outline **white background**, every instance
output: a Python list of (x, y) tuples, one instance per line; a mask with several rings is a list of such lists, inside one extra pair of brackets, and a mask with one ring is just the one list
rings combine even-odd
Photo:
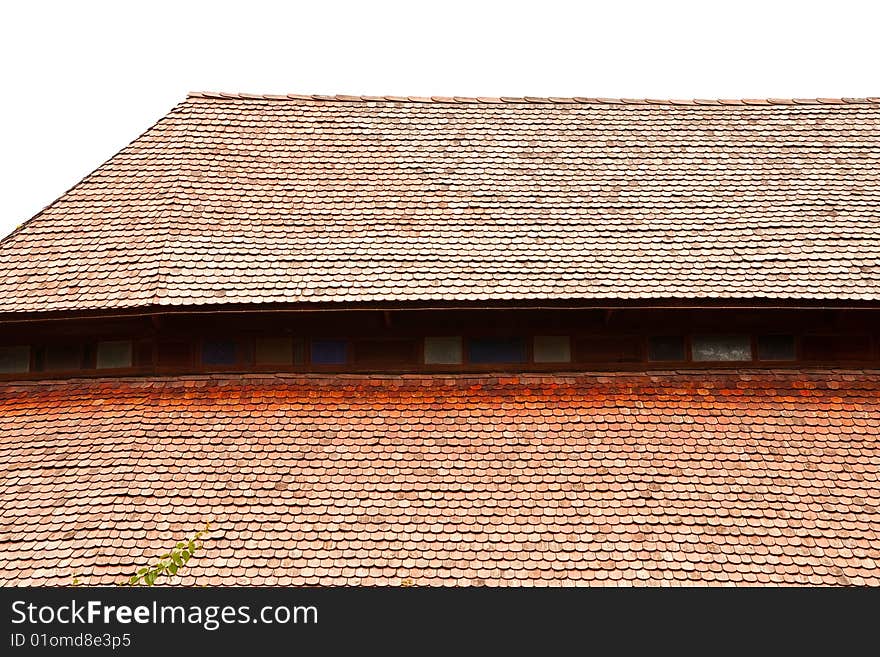
[(0, 164), (0, 235), (8, 233), (136, 137), (193, 90), (270, 93), (499, 96), (582, 96), (688, 98), (880, 96), (880, 35), (874, 2), (843, 0), (832, 2), (752, 0), (558, 2), (553, 0), (489, 2), (455, 0), (391, 2), (315, 0), (311, 2), (185, 2), (117, 0), (113, 2), (6, 0), (0, 6), (0, 36), (2, 156)]

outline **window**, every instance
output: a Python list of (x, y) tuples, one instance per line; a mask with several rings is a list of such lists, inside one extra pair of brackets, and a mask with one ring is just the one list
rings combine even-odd
[(82, 349), (80, 345), (63, 344), (61, 345), (51, 345), (46, 348), (45, 353), (45, 369), (48, 371), (70, 371), (82, 369), (83, 364)]
[(748, 335), (721, 336), (713, 335), (707, 336), (694, 336), (692, 343), (692, 357), (694, 361), (706, 362), (711, 361), (748, 361), (752, 359), (751, 340)]
[(462, 339), (459, 335), (455, 337), (427, 337), (424, 341), (424, 358), (425, 364), (462, 364)]
[(477, 364), (522, 363), (526, 361), (526, 345), (525, 340), (518, 338), (479, 338), (470, 340), (468, 355), (470, 363)]
[(229, 340), (205, 340), (202, 345), (202, 361), (203, 365), (216, 366), (234, 365), (237, 361), (237, 353), (236, 342)]
[(634, 362), (640, 361), (641, 347), (641, 339), (633, 337), (598, 337), (593, 337), (578, 339), (575, 345), (575, 357), (577, 361), (589, 363)]
[(410, 365), (416, 362), (416, 343), (412, 340), (392, 339), (394, 340), (360, 340), (353, 343), (353, 358), (355, 365), (366, 367), (370, 366), (379, 367), (388, 367)]
[(684, 361), (686, 357), (684, 338), (681, 336), (650, 336), (648, 343), (648, 356), (650, 361)]
[(317, 340), (311, 342), (311, 363), (318, 365), (328, 365), (345, 364), (348, 359), (348, 345), (346, 341), (340, 340)]
[(132, 343), (129, 341), (107, 341), (98, 343), (96, 355), (96, 367), (99, 369), (112, 369), (127, 368), (132, 366)]
[(534, 340), (533, 357), (534, 362), (539, 363), (566, 363), (571, 361), (571, 346), (569, 336), (535, 336)]
[(300, 340), (295, 341), (289, 337), (262, 337), (255, 340), (255, 362), (259, 365), (289, 365), (302, 361), (302, 344)]
[(15, 373), (28, 372), (30, 368), (30, 346), (10, 346), (8, 347), (0, 347), (0, 373)]
[(764, 335), (758, 337), (757, 342), (758, 359), (764, 361), (786, 361), (795, 360), (796, 356), (795, 341), (794, 336), (788, 335)]

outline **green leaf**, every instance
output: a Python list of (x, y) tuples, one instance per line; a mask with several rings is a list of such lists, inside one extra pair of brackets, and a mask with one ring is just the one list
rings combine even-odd
[[(206, 522), (204, 529), (196, 532), (191, 539), (177, 542), (174, 548), (158, 557), (154, 565), (141, 568), (127, 580), (120, 582), (119, 586), (132, 586), (139, 585), (151, 586), (163, 575), (175, 575), (194, 555), (197, 550), (204, 549), (204, 546), (200, 539), (210, 532), (211, 522)], [(75, 575), (74, 585), (79, 585), (78, 579)]]

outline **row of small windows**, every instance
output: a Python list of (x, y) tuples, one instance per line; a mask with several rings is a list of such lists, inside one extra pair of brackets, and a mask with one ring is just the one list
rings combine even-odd
[(32, 371), (75, 371), (94, 367), (98, 369), (125, 369), (133, 366), (133, 344), (131, 340), (114, 341), (98, 342), (93, 350), (87, 346), (76, 344), (65, 344), (49, 345), (40, 349), (32, 350), (30, 346), (14, 346), (0, 347), (0, 373), (16, 373)]
[[(754, 347), (752, 337), (747, 335), (724, 336), (709, 335), (693, 337), (690, 341), (691, 354), (688, 358), (686, 339), (682, 336), (653, 336), (649, 338), (647, 360), (658, 362), (683, 362), (688, 360), (704, 362), (790, 361), (796, 359), (795, 337), (790, 335), (759, 336)], [(596, 338), (575, 341), (575, 360), (582, 362), (637, 362), (642, 360), (639, 339)], [(526, 341), (521, 339), (473, 339), (468, 341), (468, 364), (527, 363)], [(532, 362), (537, 363), (572, 363), (572, 349), (571, 338), (567, 336), (535, 336), (533, 340)], [(462, 338), (425, 338), (425, 364), (463, 364)]]
[[(32, 371), (75, 371), (85, 369), (127, 369), (134, 366), (132, 341), (97, 342), (93, 365), (87, 351), (80, 345), (51, 345), (37, 351), (33, 360), (30, 346), (0, 347), (0, 373), (16, 373)], [(352, 362), (361, 365), (398, 365), (418, 362), (418, 355), (415, 340), (316, 340), (309, 341), (308, 363), (318, 366), (348, 365)], [(528, 359), (525, 339), (493, 339), (473, 339), (468, 341), (468, 363), (477, 364), (526, 363)], [(253, 361), (257, 365), (303, 365), (306, 361), (303, 339), (271, 337), (254, 339)], [(247, 360), (242, 353), (242, 342), (234, 340), (206, 340), (201, 343), (199, 362), (208, 367), (237, 366)], [(429, 365), (454, 365), (463, 363), (463, 339), (459, 337), (437, 337), (424, 339), (424, 364)], [(560, 336), (543, 336), (534, 338), (534, 363), (571, 362), (569, 338)], [(164, 341), (159, 343), (157, 365), (170, 367), (193, 365), (192, 345), (186, 341)]]
[(0, 346), (0, 374), (35, 372), (69, 372), (85, 370), (170, 369), (184, 370), (188, 368), (231, 369), (286, 367), (351, 367), (364, 369), (427, 368), (533, 364), (550, 366), (571, 363), (714, 363), (761, 362), (870, 360), (873, 356), (871, 338), (867, 336), (804, 336), (796, 339), (793, 335), (681, 335), (576, 337), (564, 335), (545, 335), (530, 337), (485, 337), (433, 336), (420, 339), (307, 339), (287, 337), (260, 337), (249, 339), (159, 340), (155, 347), (152, 341), (114, 340), (88, 344), (54, 344), (33, 349), (29, 346)]
[[(530, 356), (526, 338), (465, 338), (458, 336), (424, 337), (422, 357), (418, 359), (416, 340), (313, 340), (309, 342), (308, 363), (318, 366), (349, 365), (369, 366), (413, 364), (420, 361), (426, 366), (517, 364), (560, 364), (572, 362), (572, 338), (556, 335), (533, 337)], [(691, 360), (699, 362), (725, 362), (752, 361), (752, 339), (748, 336), (696, 336), (691, 341)], [(575, 341), (575, 362), (636, 362), (641, 360), (638, 341), (634, 339), (628, 344), (622, 341), (599, 338)], [(256, 338), (253, 362), (258, 365), (301, 365), (306, 363), (304, 341), (290, 338)], [(674, 362), (688, 361), (685, 339), (680, 336), (657, 336), (649, 339), (648, 360)], [(757, 343), (758, 361), (787, 361), (796, 359), (794, 336), (762, 336)], [(207, 366), (231, 366), (241, 362), (237, 343), (233, 341), (206, 341), (202, 344), (201, 363)], [(160, 345), (159, 364), (177, 364), (189, 357), (183, 353), (164, 356)], [(181, 344), (181, 351), (186, 352), (186, 346)]]
[[(754, 345), (750, 335), (732, 335), (728, 336), (710, 335), (707, 336), (694, 336), (691, 340), (691, 349), (690, 360), (697, 362), (746, 362), (756, 359), (760, 361), (790, 361), (796, 359), (796, 348), (794, 335), (772, 335), (758, 336)], [(651, 336), (648, 342), (648, 359), (654, 361), (687, 361), (686, 344), (684, 338), (680, 336)]]

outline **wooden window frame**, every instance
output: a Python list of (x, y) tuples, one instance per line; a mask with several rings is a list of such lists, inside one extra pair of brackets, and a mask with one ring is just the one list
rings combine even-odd
[[(94, 358), (93, 369), (98, 372), (110, 373), (116, 375), (121, 372), (128, 372), (138, 369), (136, 364), (137, 358), (138, 341), (134, 339), (126, 338), (120, 339), (97, 339), (92, 341)], [(106, 342), (129, 342), (131, 345), (131, 365), (126, 367), (114, 368), (98, 368), (97, 363), (98, 351), (100, 344)]]
[[(469, 371), (493, 371), (502, 368), (521, 367), (533, 364), (533, 356), (532, 341), (529, 335), (483, 334), (472, 334), (470, 335), (462, 335), (462, 366), (467, 366)], [(490, 339), (505, 340), (523, 340), (525, 344), (525, 349), (524, 360), (520, 362), (504, 361), (493, 363), (472, 363), (470, 357), (470, 350), (471, 342), (475, 340), (492, 340)]]
[[(754, 365), (758, 363), (757, 359), (756, 342), (757, 337), (755, 333), (748, 333), (742, 332), (738, 333), (722, 332), (715, 333), (707, 332), (693, 332), (688, 334), (688, 342), (690, 346), (688, 352), (688, 363), (702, 366), (706, 364), (733, 365), (733, 366)], [(695, 337), (706, 337), (704, 336), (725, 337), (739, 337), (741, 336), (749, 338), (750, 358), (743, 360), (695, 360), (693, 357), (693, 341)]]
[[(87, 363), (87, 346), (94, 341), (74, 341), (70, 339), (55, 340), (45, 341), (39, 346), (42, 369), (38, 370), (34, 367), (32, 371), (52, 376), (49, 378), (65, 378), (78, 377), (95, 372), (94, 361), (94, 348), (92, 351), (90, 360), (93, 362)], [(59, 346), (75, 346), (79, 356), (80, 368), (74, 369), (48, 369), (47, 363), (48, 359), (48, 349)], [(35, 349), (32, 348), (32, 359), (36, 359), (37, 354)]]
[[(352, 344), (353, 338), (347, 337), (339, 337), (322, 335), (315, 337), (311, 336), (307, 338), (304, 351), (304, 364), (309, 371), (320, 372), (352, 371), (351, 367), (353, 363), (353, 353)], [(338, 342), (345, 342), (345, 347), (346, 359), (345, 363), (321, 364), (316, 364), (312, 362), (312, 346), (314, 342)]]
[[(466, 336), (459, 334), (432, 334), (430, 335), (423, 335), (416, 338), (418, 343), (418, 366), (416, 371), (433, 372), (441, 373), (444, 372), (461, 372), (467, 361)], [(461, 343), (461, 363), (427, 363), (425, 359), (425, 342), (428, 337), (433, 338), (459, 338)]]
[(0, 380), (7, 378), (16, 377), (20, 378), (33, 373), (36, 373), (35, 366), (35, 346), (24, 341), (18, 343), (3, 345), (10, 348), (17, 347), (27, 347), (28, 351), (27, 370), (23, 372), (12, 372), (0, 373)]
[[(234, 337), (226, 335), (218, 335), (211, 334), (197, 338), (193, 341), (196, 348), (193, 354), (195, 363), (198, 367), (198, 371), (208, 373), (212, 372), (241, 371), (248, 368), (247, 357), (244, 341), (239, 337)], [(234, 346), (234, 353), (235, 357), (233, 363), (219, 364), (211, 364), (205, 363), (203, 358), (205, 344), (209, 342), (231, 342)]]
[[(309, 339), (299, 334), (287, 334), (276, 332), (268, 332), (249, 335), (243, 340), (248, 341), (251, 355), (250, 362), (244, 366), (249, 367), (256, 372), (297, 372), (306, 371), (305, 367), (307, 360), (309, 348)], [(260, 339), (290, 339), (292, 349), (291, 363), (258, 363), (256, 359), (257, 347), (256, 342)], [(298, 340), (302, 346), (301, 362), (296, 362)]]
[[(755, 362), (764, 365), (773, 365), (777, 366), (795, 363), (802, 361), (800, 347), (800, 335), (793, 333), (783, 333), (757, 332), (752, 335), (753, 341), (753, 353)], [(785, 360), (761, 359), (758, 350), (758, 341), (761, 336), (792, 336), (794, 345), (794, 358)]]
[[(649, 333), (644, 335), (644, 362), (660, 366), (666, 365), (670, 366), (691, 363), (691, 348), (689, 336), (686, 334), (668, 332), (663, 334), (657, 333)], [(682, 342), (683, 359), (675, 360), (656, 360), (650, 358), (650, 342), (652, 337), (680, 337)]]
[[(175, 374), (233, 372), (288, 372), (343, 373), (381, 372), (442, 373), (630, 371), (683, 368), (697, 370), (754, 369), (818, 367), (880, 368), (880, 334), (868, 331), (816, 331), (790, 332), (759, 330), (738, 333), (705, 331), (683, 333), (685, 361), (655, 361), (649, 359), (649, 339), (661, 333), (614, 333), (615, 337), (634, 338), (641, 352), (638, 360), (627, 362), (605, 361), (581, 361), (576, 359), (577, 340), (609, 337), (609, 333), (590, 331), (567, 332), (542, 330), (538, 328), (519, 335), (499, 332), (464, 333), (460, 335), (462, 342), (462, 362), (455, 364), (428, 364), (424, 362), (425, 337), (460, 337), (456, 334), (427, 336), (413, 332), (389, 335), (340, 336), (336, 334), (280, 334), (276, 332), (237, 334), (211, 334), (193, 337), (174, 334), (140, 336), (97, 335), (78, 343), (69, 339), (26, 341), (19, 340), (14, 344), (30, 347), (29, 372), (0, 373), (0, 381), (15, 380)], [(752, 358), (747, 361), (693, 361), (693, 340), (696, 335), (735, 335), (750, 334)], [(803, 352), (803, 339), (811, 336), (839, 338), (854, 336), (869, 339), (869, 360), (805, 360)], [(414, 341), (415, 363), (359, 365), (354, 362), (354, 347), (359, 340), (397, 342)], [(471, 341), (480, 339), (520, 339), (524, 341), (526, 361), (522, 362), (474, 363), (470, 360)], [(289, 337), (293, 344), (293, 363), (256, 365), (256, 339), (260, 337)], [(132, 343), (132, 367), (96, 369), (97, 342), (126, 340)], [(534, 338), (539, 335), (569, 337), (572, 359), (568, 362), (534, 362)], [(795, 355), (794, 360), (763, 360), (758, 358), (758, 338), (762, 335), (790, 335), (794, 337)], [(76, 343), (83, 369), (46, 371), (44, 358), (48, 347)], [(236, 346), (236, 361), (228, 365), (205, 365), (201, 360), (205, 341), (211, 340), (232, 341)], [(311, 357), (313, 342), (326, 340), (345, 342), (346, 364), (314, 364)], [(180, 342), (189, 344), (192, 360), (189, 365), (159, 365), (159, 345), (163, 342)], [(297, 342), (302, 346), (301, 361), (296, 363)], [(148, 352), (152, 359), (143, 363), (141, 356)], [(36, 370), (41, 358), (45, 369)]]
[[(536, 367), (542, 368), (545, 366), (566, 366), (570, 368), (578, 363), (574, 359), (574, 348), (575, 338), (571, 333), (553, 332), (543, 332), (539, 333), (530, 333), (527, 339), (530, 355), (529, 364)], [(549, 362), (543, 361), (539, 362), (535, 360), (534, 356), (535, 352), (535, 340), (539, 337), (563, 337), (568, 338), (569, 344), (569, 361), (555, 361)]]

